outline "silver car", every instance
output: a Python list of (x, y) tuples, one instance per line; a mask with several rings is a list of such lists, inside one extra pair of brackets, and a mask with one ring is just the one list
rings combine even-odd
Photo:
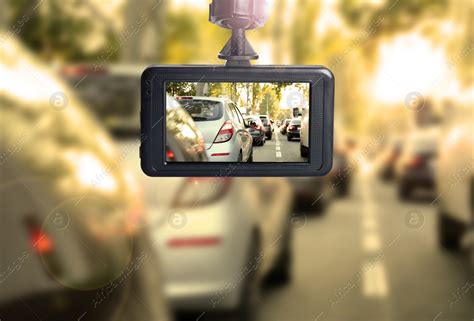
[[(281, 285), (289, 281), (291, 276), (291, 232), (290, 215), (292, 204), (291, 188), (285, 178), (241, 178), (217, 177), (215, 178), (187, 178), (177, 190), (174, 200), (166, 211), (161, 224), (157, 224), (153, 236), (162, 259), (165, 281), (165, 294), (173, 308), (179, 311), (206, 311), (206, 315), (219, 314), (231, 312), (237, 320), (244, 320), (256, 310), (259, 288), (262, 280), (275, 282)], [(159, 190), (168, 189), (168, 182), (165, 187)]]
[(203, 136), (209, 161), (216, 162), (253, 162), (253, 138), (247, 129), (247, 125), (237, 106), (230, 100), (226, 98), (200, 97), (192, 97), (177, 97), (177, 99), (183, 107), (192, 117)]

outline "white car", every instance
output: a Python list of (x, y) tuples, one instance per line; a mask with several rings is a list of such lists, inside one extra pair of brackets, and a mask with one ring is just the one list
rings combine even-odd
[(253, 162), (253, 138), (247, 129), (247, 125), (237, 106), (230, 100), (225, 98), (221, 98), (190, 96), (185, 97), (177, 97), (178, 102), (184, 107), (192, 117), (196, 125), (200, 130), (204, 138), (207, 154), (210, 162)]
[(301, 119), (300, 136), (300, 156), (303, 157), (308, 157), (309, 151), (309, 111), (307, 108), (303, 108), (302, 113)]
[(463, 239), (474, 220), (473, 209), (474, 211), (474, 173), (473, 166), (474, 136), (472, 118), (472, 109), (467, 111), (463, 115), (457, 118), (453, 125), (448, 128), (443, 134), (438, 152), (439, 158), (437, 165), (436, 178), (436, 182), (439, 198), (438, 202), (439, 210), (438, 231), (440, 244), (447, 249), (456, 249), (460, 247)]
[(180, 311), (206, 311), (209, 315), (214, 312), (233, 311), (240, 320), (245, 320), (254, 310), (255, 299), (258, 295), (260, 281), (264, 278), (283, 283), (289, 280), (291, 263), (290, 232), (290, 214), (292, 203), (292, 192), (287, 180), (282, 178), (190, 178), (184, 181), (168, 211), (166, 211), (164, 223), (155, 229), (154, 237), (162, 259), (165, 281), (165, 294), (172, 307)]

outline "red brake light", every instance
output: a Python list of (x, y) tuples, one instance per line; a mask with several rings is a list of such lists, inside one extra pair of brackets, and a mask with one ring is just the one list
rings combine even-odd
[(221, 243), (221, 239), (218, 237), (191, 237), (187, 238), (179, 238), (171, 239), (167, 242), (167, 246), (175, 248), (182, 247), (188, 247), (209, 246), (213, 246), (217, 245)]
[(31, 245), (37, 253), (42, 254), (50, 253), (53, 249), (53, 241), (51, 237), (46, 233), (39, 228), (35, 227), (31, 229), (30, 234), (30, 239)]
[(228, 121), (225, 121), (221, 128), (214, 141), (214, 143), (221, 143), (229, 141), (232, 138), (234, 130), (232, 122), (230, 120), (226, 120)]
[(191, 100), (194, 98), (191, 96), (177, 96), (176, 99), (179, 100)]
[(171, 149), (167, 149), (166, 154), (167, 159), (169, 160), (173, 160), (175, 158), (175, 154), (174, 153)]

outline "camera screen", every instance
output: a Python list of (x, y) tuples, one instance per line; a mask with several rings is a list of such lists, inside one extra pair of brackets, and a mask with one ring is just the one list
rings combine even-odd
[(302, 82), (294, 83), (272, 82), (166, 82), (167, 97), (166, 108), (166, 162), (262, 162), (307, 163), (309, 146), (309, 98), (310, 84)]

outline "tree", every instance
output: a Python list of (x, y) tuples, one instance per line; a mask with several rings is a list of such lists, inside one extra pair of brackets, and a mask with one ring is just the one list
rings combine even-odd
[[(85, 47), (84, 43), (93, 31), (93, 20), (82, 15), (78, 15), (77, 12), (90, 11), (87, 2), (81, 2), (75, 1), (71, 2), (56, 0), (49, 0), (39, 4), (37, 1), (23, 0), (10, 0), (9, 5), (11, 12), (11, 17), (10, 26), (12, 30), (17, 30), (19, 26), (17, 24), (22, 21), (21, 28), (16, 33), (27, 46), (45, 59), (49, 60), (56, 58), (68, 61), (83, 60), (92, 60), (108, 48), (117, 43), (117, 36), (108, 31), (104, 37), (106, 40), (103, 46), (92, 52), (88, 51)], [(118, 51), (109, 52), (108, 59), (113, 59), (117, 57)]]
[(195, 83), (179, 82), (170, 82), (168, 83), (167, 84), (167, 93), (172, 96), (196, 96), (196, 88), (197, 84)]
[(259, 114), (268, 115), (272, 118), (276, 116), (278, 109), (279, 111), (279, 107), (278, 105), (279, 101), (276, 96), (274, 89), (272, 85), (264, 85), (263, 90), (263, 98), (259, 106)]

